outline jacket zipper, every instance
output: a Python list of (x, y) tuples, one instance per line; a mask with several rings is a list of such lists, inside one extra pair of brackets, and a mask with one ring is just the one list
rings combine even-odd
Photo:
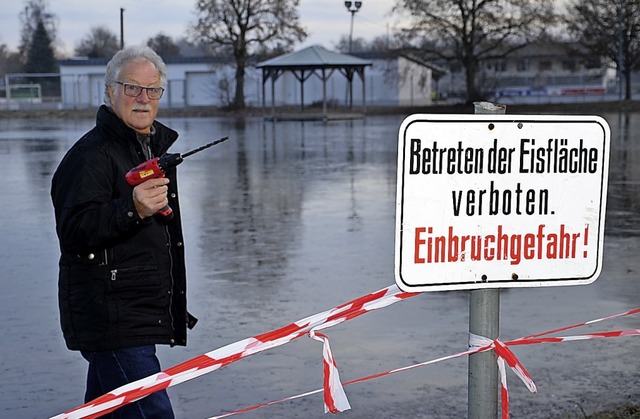
[(165, 231), (167, 239), (168, 247), (167, 245), (170, 265), (169, 263), (170, 272), (169, 270), (170, 278), (169, 303), (169, 314), (171, 321), (171, 327), (173, 331), (175, 331), (174, 318), (172, 311), (174, 295), (174, 281), (175, 283), (173, 272), (173, 265), (174, 263), (171, 250), (172, 250), (171, 237), (169, 231), (168, 225), (165, 225)]
[(100, 264), (100, 266), (104, 266), (108, 265), (108, 250), (106, 249), (103, 250), (104, 256), (103, 260)]
[(109, 272), (111, 272), (111, 280), (114, 281), (117, 279), (117, 274), (120, 273), (127, 273), (136, 272), (151, 271), (156, 270), (158, 269), (154, 267), (140, 266), (142, 267), (125, 268), (117, 269), (113, 269)]

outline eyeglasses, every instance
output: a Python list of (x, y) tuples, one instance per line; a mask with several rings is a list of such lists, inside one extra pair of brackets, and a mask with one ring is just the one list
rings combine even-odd
[(123, 86), (124, 94), (130, 97), (137, 97), (141, 94), (143, 90), (146, 90), (147, 97), (152, 100), (159, 100), (162, 96), (165, 88), (159, 87), (145, 87), (133, 84), (125, 83), (117, 81), (115, 82)]

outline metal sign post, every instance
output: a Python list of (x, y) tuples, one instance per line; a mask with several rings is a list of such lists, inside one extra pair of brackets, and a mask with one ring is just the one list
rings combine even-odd
[[(496, 419), (498, 415), (498, 378), (497, 355), (493, 350), (468, 356), (468, 419)], [(470, 291), (469, 302), (469, 333), (485, 337), (494, 340), (498, 338), (499, 334), (500, 302), (500, 288), (492, 289), (474, 289)], [(506, 106), (502, 105), (498, 106), (485, 102), (475, 102), (474, 107), (476, 114), (505, 114)]]

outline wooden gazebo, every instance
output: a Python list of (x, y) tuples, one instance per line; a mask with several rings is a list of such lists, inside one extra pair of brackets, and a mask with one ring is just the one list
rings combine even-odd
[(360, 58), (330, 51), (317, 45), (282, 55), (259, 63), (255, 66), (262, 69), (262, 107), (266, 109), (265, 88), (267, 81), (271, 80), (271, 116), (275, 117), (275, 83), (282, 74), (288, 71), (292, 73), (300, 83), (301, 91), (301, 109), (304, 110), (304, 82), (312, 75), (316, 75), (322, 81), (323, 95), (322, 117), (327, 120), (327, 102), (326, 87), (327, 81), (336, 69), (345, 76), (348, 82), (349, 90), (349, 108), (353, 107), (353, 80), (355, 75), (359, 76), (362, 82), (362, 114), (366, 113), (366, 88), (364, 72), (366, 66), (371, 66), (371, 62)]

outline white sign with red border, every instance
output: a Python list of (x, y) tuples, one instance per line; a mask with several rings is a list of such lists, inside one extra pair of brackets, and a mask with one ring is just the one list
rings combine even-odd
[(482, 114), (462, 115), (416, 114), (406, 118), (399, 129), (396, 213), (395, 273), (397, 285), (404, 291), (425, 291), (588, 284), (596, 280), (602, 270), (604, 228), (610, 145), (610, 130), (606, 120), (597, 116), (507, 115)]

